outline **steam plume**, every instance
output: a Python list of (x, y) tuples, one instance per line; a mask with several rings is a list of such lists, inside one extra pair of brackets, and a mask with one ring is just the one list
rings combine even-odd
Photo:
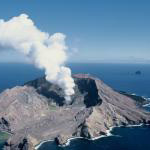
[(35, 66), (41, 69), (44, 69), (45, 71), (46, 78), (48, 81), (58, 85), (63, 89), (64, 89), (65, 97), (66, 101), (71, 101), (70, 96), (75, 93), (73, 87), (75, 86), (73, 78), (71, 76), (71, 70), (64, 65), (67, 59), (67, 47), (65, 43), (65, 39), (66, 37), (64, 34), (60, 33), (56, 33), (52, 35), (50, 35), (47, 33), (41, 31), (35, 26), (33, 21), (25, 14), (21, 14), (20, 16), (16, 17), (14, 17), (8, 21), (0, 20), (0, 45), (3, 47), (7, 47), (16, 50), (25, 54), (32, 62)]

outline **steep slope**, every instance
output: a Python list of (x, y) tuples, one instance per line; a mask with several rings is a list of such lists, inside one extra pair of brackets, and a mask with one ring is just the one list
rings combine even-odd
[(8, 131), (12, 133), (12, 135), (5, 146), (5, 149), (19, 150), (23, 149), (33, 149), (35, 145), (44, 140), (53, 139), (57, 139), (56, 141), (60, 144), (64, 144), (68, 138), (75, 136), (80, 136), (88, 138), (96, 137), (105, 134), (107, 129), (113, 126), (133, 124), (146, 123), (150, 123), (150, 114), (142, 109), (138, 108), (134, 100), (124, 95), (120, 94), (112, 89), (100, 80), (91, 76), (82, 74), (78, 74), (73, 76), (76, 84), (75, 89), (75, 93), (72, 97), (72, 101), (69, 105), (65, 103), (63, 90), (56, 85), (50, 83), (45, 80), (45, 77), (34, 80), (27, 83), (23, 86), (17, 87), (7, 90), (0, 94), (0, 130)]

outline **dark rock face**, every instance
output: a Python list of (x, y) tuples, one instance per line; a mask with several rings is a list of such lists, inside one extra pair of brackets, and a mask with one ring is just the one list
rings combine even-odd
[[(98, 91), (96, 85), (95, 80), (89, 79), (84, 79), (76, 78), (75, 76), (75, 85), (76, 83), (75, 90), (75, 95), (72, 96), (72, 103), (70, 104), (82, 104), (87, 106), (85, 107), (89, 107), (99, 105), (103, 102), (102, 101), (99, 96), (98, 93)], [(52, 84), (47, 81), (46, 81), (45, 77), (44, 77), (31, 81), (25, 84), (25, 85), (34, 87), (39, 94), (43, 95), (49, 99), (49, 101), (51, 101), (55, 102), (60, 106), (66, 105), (65, 104), (64, 94), (63, 90), (56, 85)], [(91, 100), (92, 98), (92, 102)]]
[(28, 142), (26, 138), (22, 138), (24, 139), (20, 139), (19, 142), (15, 143), (17, 144), (12, 144), (10, 141), (6, 142), (4, 146), (4, 150), (28, 150), (29, 148)]
[(0, 119), (0, 130), (3, 131), (11, 132), (10, 125), (8, 121), (3, 117)]
[[(99, 96), (98, 93), (98, 89), (97, 89), (95, 81), (90, 79), (85, 79), (75, 78), (76, 87), (76, 91), (78, 91), (79, 94), (80, 92), (82, 96), (83, 95), (84, 95), (84, 99), (83, 101), (87, 108), (88, 107), (99, 105), (103, 102), (102, 101)], [(72, 100), (75, 102), (78, 100), (74, 99)], [(77, 93), (77, 92), (74, 92), (76, 93)], [(92, 102), (91, 100), (92, 98)]]
[(39, 94), (43, 95), (49, 99), (49, 101), (52, 101), (53, 100), (60, 106), (64, 105), (65, 101), (64, 97), (64, 93), (63, 90), (56, 85), (50, 83), (44, 78), (46, 77), (42, 77), (42, 78), (37, 79), (29, 82), (24, 85), (26, 85), (34, 87)]
[(88, 128), (86, 125), (85, 125), (83, 125), (81, 129), (80, 136), (85, 138), (89, 138), (90, 140), (91, 136), (89, 133)]
[(9, 90), (9, 89), (0, 94), (0, 130), (4, 130), (13, 133), (11, 137), (7, 142), (4, 149), (15, 150), (33, 150), (35, 145), (44, 140), (55, 139), (58, 144), (64, 144), (68, 138), (79, 136), (89, 138), (93, 138), (102, 135), (106, 134), (108, 129), (113, 126), (133, 124), (146, 123), (150, 123), (150, 113), (138, 107), (135, 101), (128, 96), (119, 93), (115, 91), (100, 80), (96, 78), (92, 77), (88, 75), (79, 74), (73, 76), (76, 84), (75, 89), (75, 93), (72, 97), (72, 104), (67, 104), (65, 103), (63, 90), (56, 85), (50, 83), (46, 81), (44, 77), (31, 81), (27, 83), (23, 86), (15, 87)]
[(28, 148), (28, 142), (26, 138), (25, 137), (21, 143), (19, 143), (18, 148), (20, 150), (28, 150), (29, 146)]

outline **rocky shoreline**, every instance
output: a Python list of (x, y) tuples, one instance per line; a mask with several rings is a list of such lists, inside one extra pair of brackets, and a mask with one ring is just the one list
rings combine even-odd
[[(91, 141), (100, 139), (101, 138), (110, 136), (114, 136), (114, 135), (110, 133), (112, 132), (114, 128), (127, 127), (125, 128), (132, 127), (139, 127), (144, 125), (148, 126), (146, 125), (150, 126), (150, 124), (136, 124), (138, 125), (133, 125), (121, 126), (117, 126), (111, 127), (107, 130), (105, 135), (101, 135), (97, 137), (95, 137), (90, 139), (82, 137), (72, 137), (68, 139), (67, 140), (65, 144), (61, 144), (58, 146), (65, 147), (71, 144), (70, 143), (70, 142), (75, 139), (80, 139), (91, 140)], [(51, 141), (53, 142), (56, 140), (52, 139), (54, 140), (49, 140), (40, 142), (36, 147), (35, 145), (35, 150), (38, 150), (43, 144)]]

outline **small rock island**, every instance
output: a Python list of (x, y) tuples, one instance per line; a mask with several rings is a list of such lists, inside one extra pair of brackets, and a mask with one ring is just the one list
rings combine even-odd
[(114, 126), (127, 125), (133, 125), (143, 123), (145, 124), (150, 123), (150, 113), (140, 108), (137, 104), (133, 99), (114, 90), (105, 84), (104, 82), (97, 78), (84, 74), (77, 74), (73, 76), (75, 83), (75, 94), (71, 97), (73, 101), (69, 104), (65, 104), (64, 94), (63, 90), (56, 85), (50, 83), (43, 77), (37, 79), (29, 82), (22, 86), (18, 86), (11, 89), (6, 90), (0, 94), (0, 131), (5, 131), (11, 133), (10, 137), (5, 144), (4, 150), (34, 150), (35, 146), (39, 144), (40, 142), (52, 139), (53, 140), (57, 141), (58, 144), (65, 144), (69, 138), (76, 137), (81, 137), (90, 139), (106, 134), (108, 129)]
[(143, 73), (139, 70), (135, 72), (135, 75), (141, 75)]

